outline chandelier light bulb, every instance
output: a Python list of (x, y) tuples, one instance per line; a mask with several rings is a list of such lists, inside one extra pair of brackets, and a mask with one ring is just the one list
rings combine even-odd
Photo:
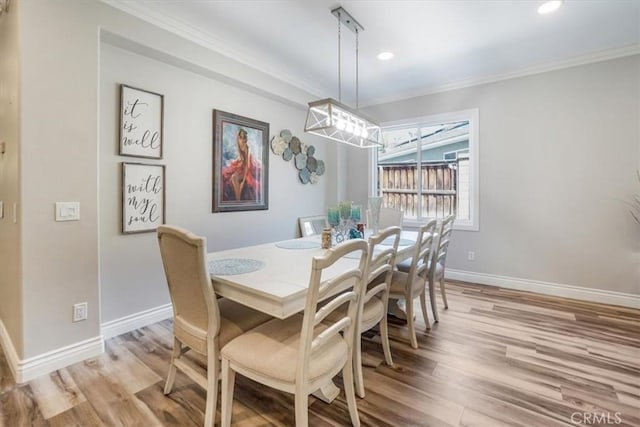
[(354, 128), (351, 122), (347, 122), (346, 127), (346, 132), (351, 133), (353, 133), (354, 129)]

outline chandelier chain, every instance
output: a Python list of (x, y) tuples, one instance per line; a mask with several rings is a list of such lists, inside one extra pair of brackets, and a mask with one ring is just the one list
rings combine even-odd
[(359, 32), (357, 27), (355, 31), (356, 35), (356, 88), (356, 102), (355, 107), (357, 111), (359, 107)]
[(341, 83), (341, 24), (342, 26), (340, 12), (338, 12), (338, 99), (340, 102), (342, 101), (341, 96), (341, 88), (342, 90)]

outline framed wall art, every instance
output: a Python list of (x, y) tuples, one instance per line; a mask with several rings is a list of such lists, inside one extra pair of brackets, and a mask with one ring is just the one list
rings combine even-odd
[(213, 212), (241, 211), (252, 210), (268, 210), (268, 186), (269, 124), (264, 122), (217, 110), (213, 110)]
[(163, 155), (163, 116), (164, 96), (159, 94), (121, 84), (120, 89), (120, 96), (121, 104), (120, 108), (119, 153), (121, 155), (154, 159), (161, 159)]
[(157, 226), (165, 223), (165, 165), (132, 163), (122, 162), (122, 234), (156, 231)]

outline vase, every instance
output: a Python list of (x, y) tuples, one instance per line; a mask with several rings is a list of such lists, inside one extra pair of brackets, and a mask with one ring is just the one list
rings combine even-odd
[(371, 224), (368, 225), (372, 230), (373, 233), (377, 233), (379, 230), (379, 223), (380, 211), (382, 204), (382, 197), (369, 197), (368, 202), (368, 206), (370, 217)]

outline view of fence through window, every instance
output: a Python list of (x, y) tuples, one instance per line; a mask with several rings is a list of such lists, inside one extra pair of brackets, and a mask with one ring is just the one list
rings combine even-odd
[(442, 218), (452, 213), (456, 214), (458, 219), (470, 219), (469, 144), (469, 121), (462, 121), (427, 126), (416, 125), (409, 127), (387, 129), (382, 131), (383, 145), (379, 150), (377, 158), (378, 174), (378, 189), (383, 198), (383, 206), (404, 210), (405, 219)]

